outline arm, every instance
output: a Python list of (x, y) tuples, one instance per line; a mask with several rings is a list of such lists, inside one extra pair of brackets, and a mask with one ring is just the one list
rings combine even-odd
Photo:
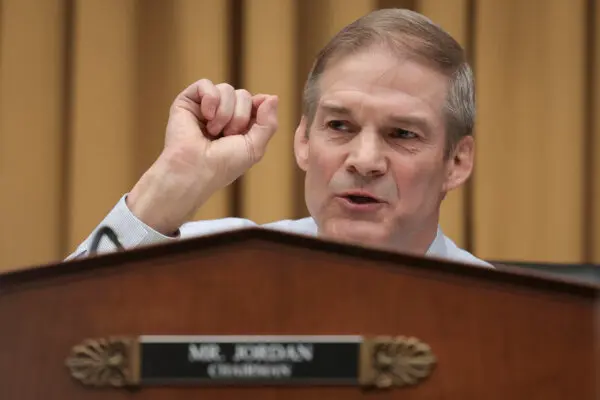
[[(126, 204), (126, 196), (123, 196), (115, 206), (102, 221), (78, 247), (75, 251), (68, 256), (65, 260), (69, 260), (89, 256), (92, 244), (92, 240), (101, 227), (105, 226), (111, 228), (115, 233), (121, 245), (126, 249), (142, 246), (175, 241), (179, 238), (178, 234), (170, 236), (165, 235), (157, 231), (143, 222), (133, 214)], [(117, 250), (116, 246), (106, 238), (100, 240), (97, 250), (98, 253), (105, 253)]]
[[(156, 161), (143, 175), (128, 195), (123, 197), (88, 237), (67, 259), (89, 256), (92, 237), (104, 225), (114, 230), (125, 249), (146, 245), (177, 240), (179, 236), (179, 230), (214, 193), (234, 181), (262, 158), (270, 139), (277, 129), (277, 97), (265, 95), (251, 96), (246, 90), (235, 90), (228, 84), (213, 85), (209, 80), (201, 80), (191, 85), (177, 96), (170, 110), (165, 139), (165, 147)], [(99, 245), (98, 252), (115, 251), (115, 246), (108, 240), (103, 239)]]

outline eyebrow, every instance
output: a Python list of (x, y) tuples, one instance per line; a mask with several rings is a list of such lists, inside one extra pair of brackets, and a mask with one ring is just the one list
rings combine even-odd
[(324, 103), (320, 105), (322, 106), (321, 107), (325, 112), (333, 114), (343, 115), (347, 115), (351, 116), (352, 115), (352, 111), (348, 108), (336, 104)]
[[(393, 115), (388, 118), (388, 122), (392, 124), (396, 124), (414, 126), (418, 127), (420, 129), (425, 133), (429, 133), (430, 129), (428, 122), (424, 118), (417, 116), (407, 116)], [(324, 112), (331, 114), (334, 114), (342, 116), (352, 116), (352, 111), (348, 108), (337, 104), (329, 103), (324, 103), (320, 105)]]

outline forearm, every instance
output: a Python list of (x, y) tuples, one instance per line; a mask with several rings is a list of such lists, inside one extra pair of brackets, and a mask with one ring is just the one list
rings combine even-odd
[(182, 224), (190, 220), (198, 209), (206, 202), (215, 191), (212, 187), (212, 177), (207, 172), (203, 175), (201, 170), (192, 175), (188, 172), (189, 168), (185, 165), (185, 159), (178, 154), (168, 154), (166, 151), (140, 179), (127, 197), (127, 206), (138, 219), (156, 231), (164, 235), (173, 235)]

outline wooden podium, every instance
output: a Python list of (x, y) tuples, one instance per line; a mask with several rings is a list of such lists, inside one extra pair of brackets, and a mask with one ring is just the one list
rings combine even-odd
[(0, 275), (0, 400), (232, 399), (357, 399), (590, 400), (600, 398), (598, 325), (598, 288), (507, 269), (496, 270), (393, 254), (259, 229), (248, 229)]

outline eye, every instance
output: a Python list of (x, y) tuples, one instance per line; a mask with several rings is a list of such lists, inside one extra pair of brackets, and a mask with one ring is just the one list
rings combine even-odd
[(330, 129), (336, 131), (345, 132), (349, 132), (351, 129), (350, 124), (345, 121), (339, 120), (332, 120), (328, 122), (327, 121), (326, 126)]
[(394, 129), (393, 129), (389, 136), (395, 139), (413, 139), (418, 137), (418, 135), (413, 132), (404, 129), (398, 128)]

